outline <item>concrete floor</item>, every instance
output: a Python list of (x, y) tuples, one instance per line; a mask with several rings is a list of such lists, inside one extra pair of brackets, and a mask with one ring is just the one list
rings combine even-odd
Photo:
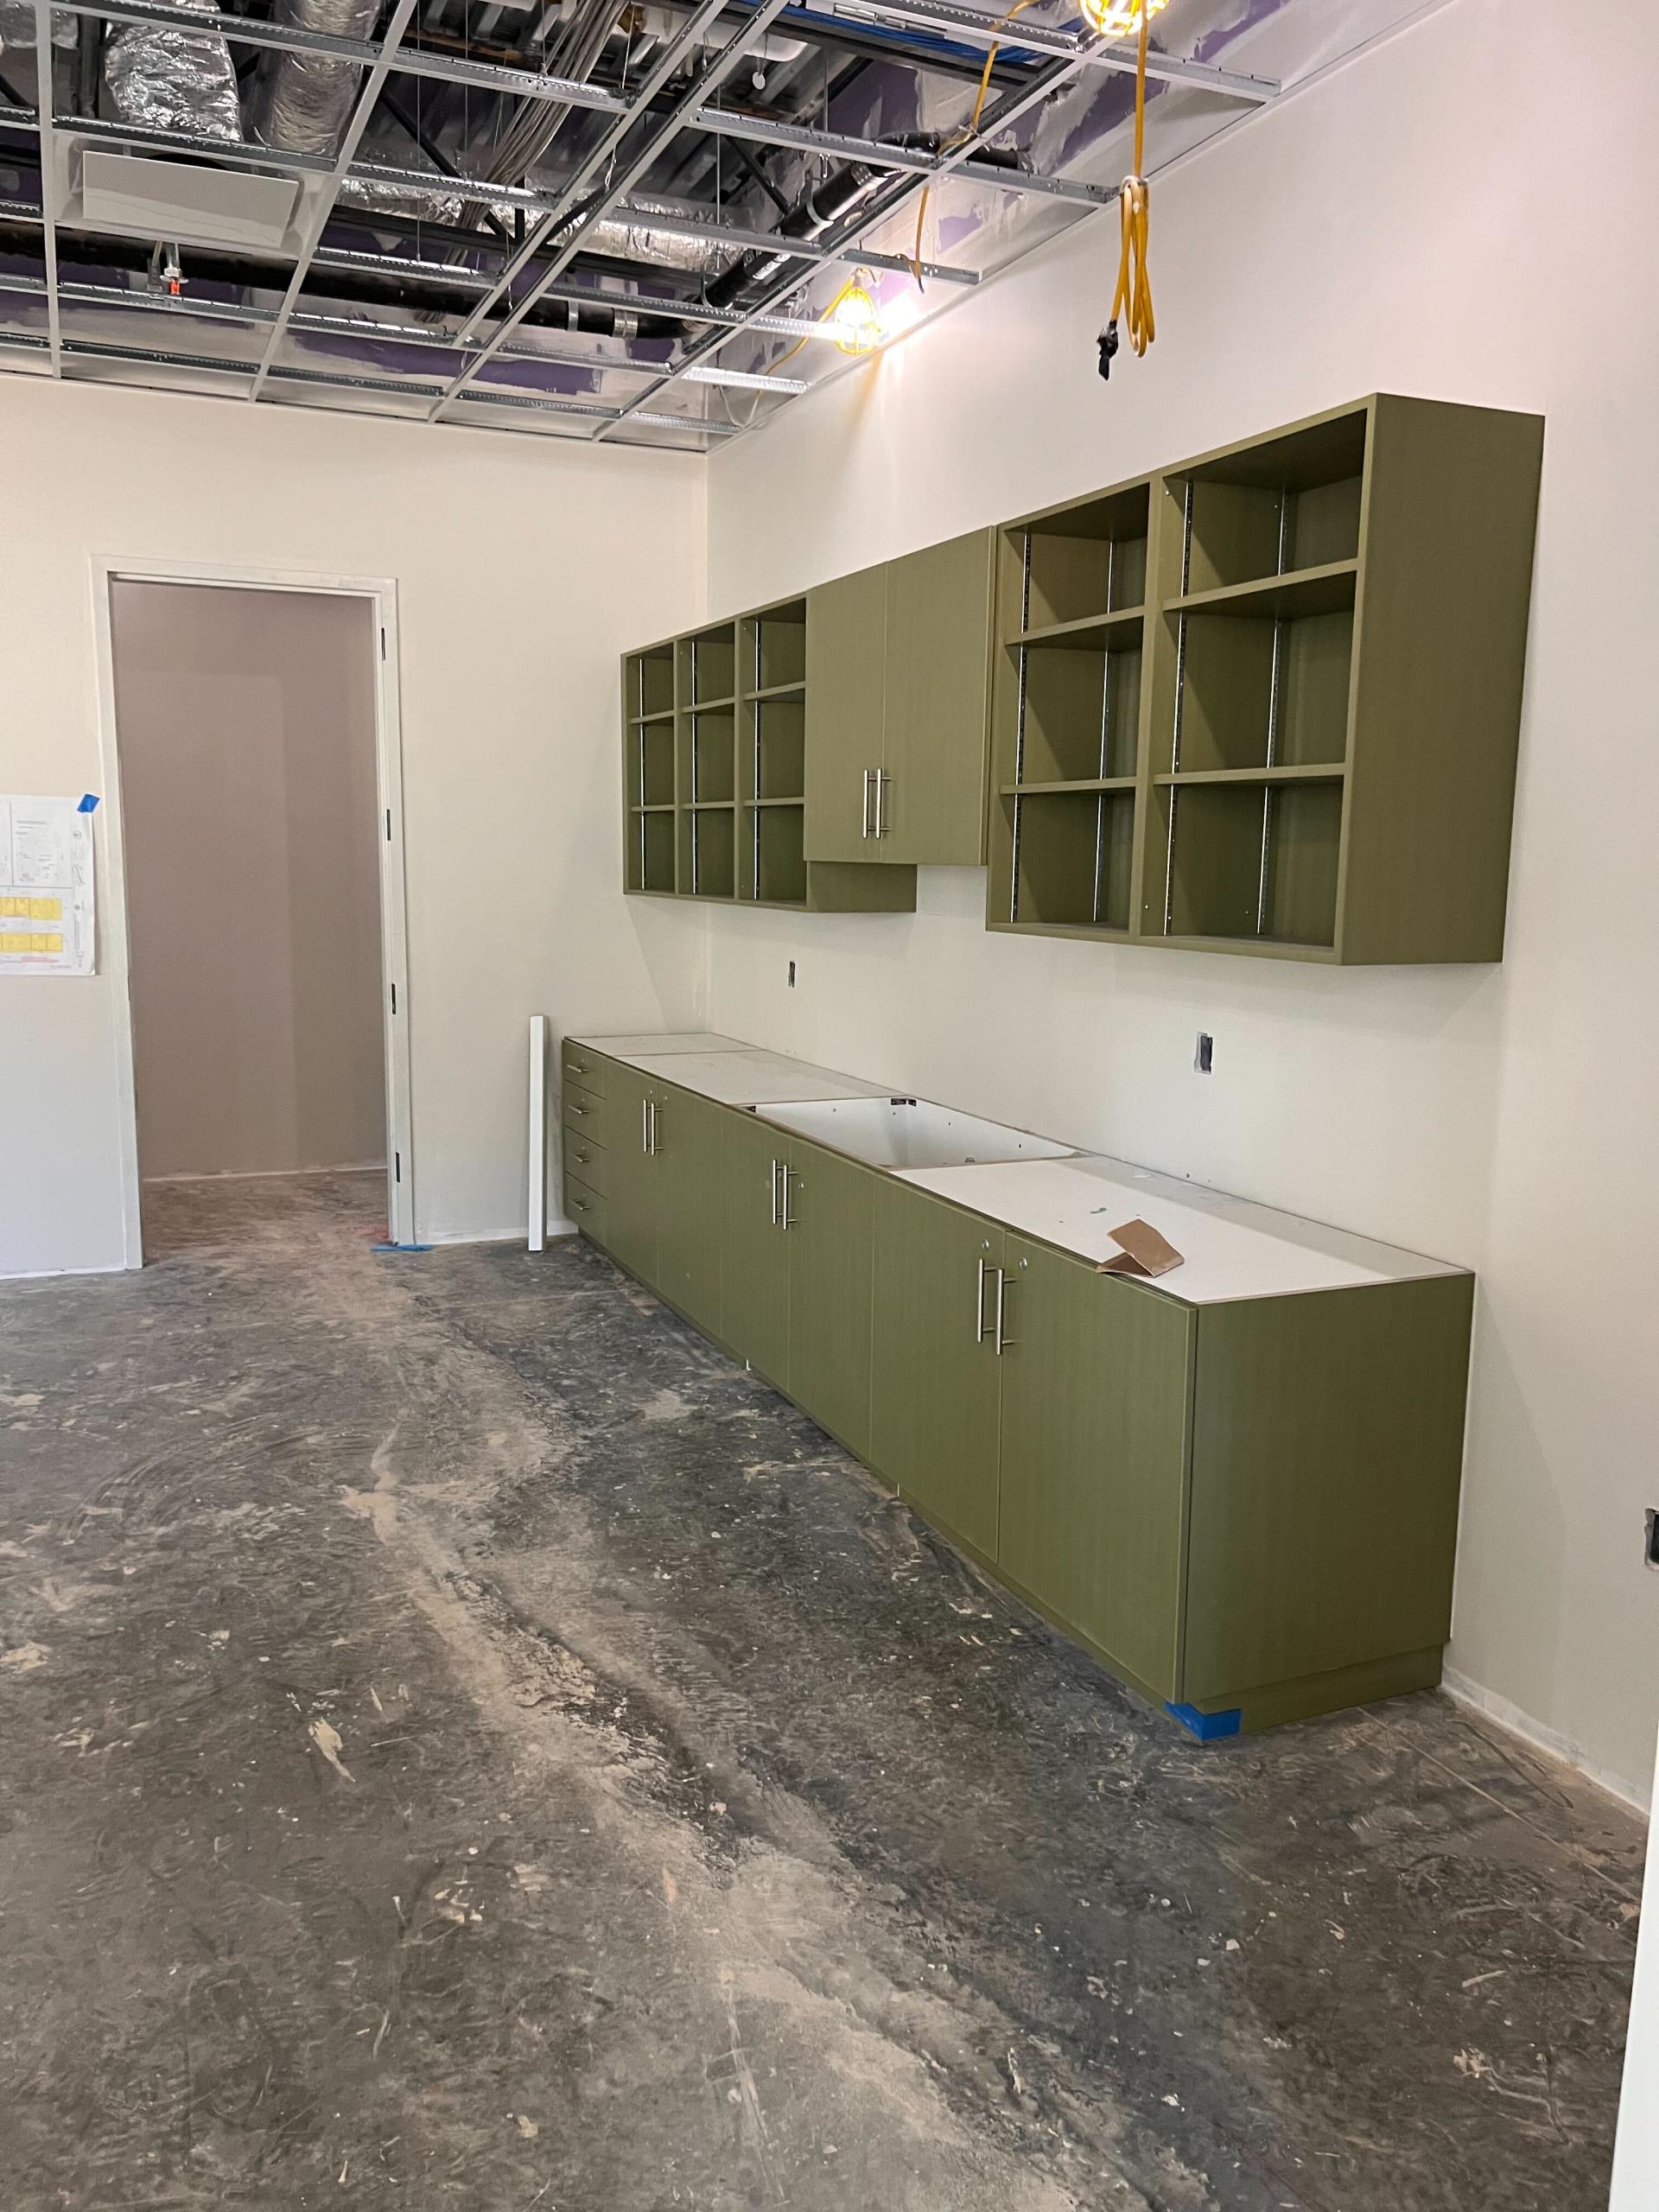
[(801, 1417), (579, 1245), (376, 1255), (378, 1184), (343, 1178), (175, 1186), (149, 1194), (153, 1265), (140, 1276), (43, 1281), (0, 1290), (0, 2204), (9, 2212), (383, 2204), (492, 2211), (1058, 2212), (1067, 2206), (1347, 2212), (1599, 2212), (1605, 2196), (1638, 1887), (1640, 1824), (1606, 1799), (1435, 1694), (1234, 1744), (1198, 1747), (963, 1565)]

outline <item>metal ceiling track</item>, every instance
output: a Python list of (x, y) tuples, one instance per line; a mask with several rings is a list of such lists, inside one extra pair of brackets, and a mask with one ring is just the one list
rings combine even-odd
[[(361, 41), (223, 12), (211, 16), (212, 35), (253, 48), (325, 56), (365, 73), (333, 158), (54, 111), (50, 70), (44, 71), (40, 111), (0, 110), (0, 128), (38, 137), (42, 183), (54, 174), (55, 139), (61, 134), (313, 180), (313, 200), (279, 307), (162, 298), (107, 285), (61, 282), (51, 190), (40, 207), (0, 207), (9, 219), (40, 224), (44, 277), (0, 279), (0, 290), (45, 296), (48, 334), (0, 337), (0, 344), (47, 356), (54, 377), (68, 358), (145, 363), (239, 378), (250, 399), (296, 385), (394, 394), (426, 404), (429, 422), (486, 407), (574, 418), (595, 439), (652, 428), (709, 439), (734, 434), (732, 425), (652, 409), (652, 401), (683, 378), (788, 397), (801, 383), (711, 368), (709, 359), (739, 335), (824, 337), (824, 323), (779, 311), (812, 265), (849, 261), (950, 286), (978, 283), (979, 271), (870, 251), (862, 242), (917, 194), (953, 175), (1007, 194), (1033, 194), (1093, 210), (1116, 199), (1106, 188), (989, 161), (986, 150), (1021, 117), (1087, 70), (1133, 73), (1133, 43), (992, 16), (949, 0), (679, 0), (684, 15), (628, 95), (597, 84), (423, 48), (410, 25), (418, 0), (398, 0), (382, 39)], [(724, 80), (785, 13), (790, 32), (830, 44), (861, 26), (925, 33), (1021, 61), (1030, 76), (995, 101), (976, 130), (939, 152), (836, 132), (715, 101)], [(434, 79), (512, 99), (586, 110), (610, 118), (594, 144), (555, 191), (357, 158), (383, 90), (392, 74)], [(684, 132), (737, 140), (886, 173), (889, 182), (855, 213), (810, 241), (724, 221), (632, 207), (629, 196)], [(346, 182), (450, 193), (521, 212), (528, 225), (497, 271), (324, 245)], [(632, 216), (659, 230), (785, 264), (747, 308), (565, 282), (594, 224)], [(458, 333), (323, 314), (300, 306), (307, 282), (326, 271), (355, 270), (478, 294)], [(539, 302), (674, 319), (695, 333), (662, 365), (509, 342)], [(243, 362), (64, 335), (64, 304), (181, 314), (267, 332), (257, 360)], [(462, 365), (447, 380), (376, 378), (282, 362), (278, 356), (289, 333), (415, 346), (457, 354)], [(205, 12), (167, 0), (34, 0), (39, 54), (49, 54), (53, 16), (67, 14), (202, 36)], [(635, 398), (620, 406), (510, 388), (515, 364), (562, 361), (594, 371), (621, 371), (646, 379)], [(1148, 75), (1249, 110), (1274, 99), (1278, 84), (1154, 51)], [(691, 81), (664, 108), (671, 81), (695, 62)], [(721, 44), (709, 35), (735, 13), (742, 18)]]

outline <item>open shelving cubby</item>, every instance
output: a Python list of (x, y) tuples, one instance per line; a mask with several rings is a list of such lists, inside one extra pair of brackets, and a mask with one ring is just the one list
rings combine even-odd
[(810, 885), (804, 855), (806, 603), (801, 598), (758, 611), (742, 621), (739, 676), (740, 868), (737, 896), (756, 906), (806, 906)]
[(631, 891), (671, 895), (677, 888), (676, 814), (677, 779), (675, 648), (671, 641), (628, 656), (624, 664), (625, 805), (625, 885)]
[(998, 655), (993, 719), (993, 782), (988, 921), (997, 927), (1122, 937), (1132, 925), (1151, 486), (1143, 480), (1016, 524), (1003, 533), (998, 570)]
[(1363, 406), (1161, 476), (1154, 582), (1157, 674), (1150, 724), (1153, 786), (1143, 931), (1149, 936), (1297, 950), (1303, 957), (1335, 957), (1338, 933), (1338, 877), (1354, 689), (1354, 639), (1370, 410)]

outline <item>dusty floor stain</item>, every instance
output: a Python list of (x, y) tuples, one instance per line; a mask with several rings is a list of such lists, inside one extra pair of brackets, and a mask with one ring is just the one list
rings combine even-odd
[(7, 1286), (0, 1297), (0, 2192), (6, 2212), (181, 2212), (365, 2204), (550, 2212), (1065, 2212), (1077, 2206), (1216, 2212), (1599, 2212), (1605, 2196), (1640, 1870), (1640, 1825), (1590, 1788), (1433, 1695), (1233, 1744), (1197, 1747), (951, 1554), (807, 1421), (582, 1246), (376, 1255), (373, 1181), (321, 1178), (157, 1191), (146, 1224), (157, 1262), (139, 1276)]

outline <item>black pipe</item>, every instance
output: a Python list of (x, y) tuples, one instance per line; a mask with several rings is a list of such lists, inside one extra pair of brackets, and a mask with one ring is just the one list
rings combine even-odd
[(98, 111), (100, 79), (107, 27), (105, 18), (82, 16), (79, 20), (76, 61), (76, 111), (82, 116), (95, 117)]
[[(850, 213), (890, 175), (889, 172), (855, 163), (842, 169), (809, 193), (778, 226), (779, 237), (802, 243), (814, 240)], [(774, 281), (793, 262), (791, 256), (757, 250), (743, 254), (709, 285), (704, 296), (711, 306), (733, 306), (749, 293)]]
[(780, 213), (786, 216), (790, 211), (790, 202), (770, 178), (758, 158), (745, 142), (736, 137), (726, 142), (745, 171), (761, 189)]
[[(465, 317), (476, 308), (480, 296), (471, 289), (399, 276), (391, 271), (339, 268), (326, 264), (314, 266), (305, 291), (314, 302), (329, 300)], [(531, 326), (591, 335), (672, 340), (683, 335), (681, 320), (660, 312), (633, 312), (625, 301), (592, 306), (545, 299), (537, 302), (522, 320)], [(187, 278), (203, 284), (283, 293), (291, 275), (290, 264), (264, 262), (253, 253), (185, 248), (183, 257)], [(60, 268), (148, 272), (152, 248), (145, 241), (114, 237), (97, 238), (60, 228), (56, 235)], [(7, 221), (0, 213), (0, 255), (40, 261), (41, 235), (38, 226)], [(109, 305), (119, 308), (122, 296), (113, 291)]]

